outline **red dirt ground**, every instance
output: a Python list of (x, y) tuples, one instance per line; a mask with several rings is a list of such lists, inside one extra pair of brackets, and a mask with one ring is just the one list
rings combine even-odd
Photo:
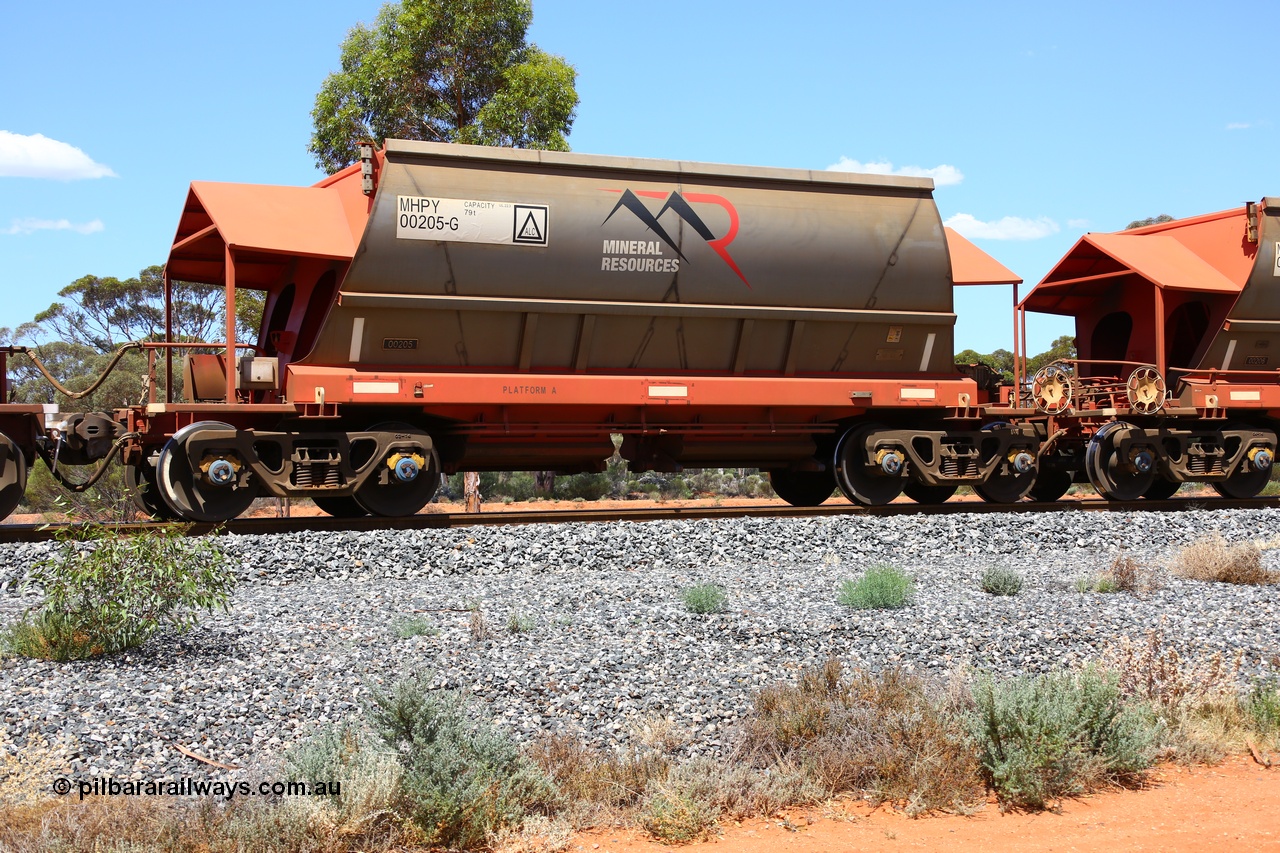
[(945, 851), (949, 853), (981, 853), (1008, 850), (1041, 852), (1112, 853), (1116, 851), (1200, 851), (1211, 852), (1280, 850), (1280, 766), (1267, 769), (1246, 758), (1236, 758), (1215, 767), (1160, 767), (1145, 790), (1105, 792), (1064, 802), (1057, 812), (1002, 814), (992, 802), (975, 816), (941, 815), (912, 819), (887, 807), (873, 809), (858, 801), (840, 801), (829, 807), (807, 810), (788, 810), (785, 814), (724, 826), (719, 835), (701, 843), (676, 846), (652, 840), (641, 832), (596, 830), (576, 836), (568, 849), (612, 853), (657, 853), (674, 849), (687, 853), (705, 853), (713, 848), (745, 853), (818, 853), (822, 851)]

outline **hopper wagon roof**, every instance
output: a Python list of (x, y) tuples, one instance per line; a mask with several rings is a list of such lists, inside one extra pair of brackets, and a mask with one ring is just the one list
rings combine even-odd
[(944, 227), (952, 268), (953, 283), (958, 286), (998, 284), (1019, 284), (1024, 280), (950, 227)]
[(1082, 237), (1022, 302), (1023, 307), (1034, 312), (1073, 315), (1116, 286), (1130, 286), (1144, 282), (1166, 290), (1237, 294), (1242, 291), (1252, 270), (1257, 246), (1245, 240), (1246, 208), (1240, 208), (1114, 233), (1089, 233)]
[[(368, 218), (368, 199), (361, 193), (358, 163), (310, 187), (299, 187), (196, 181), (191, 183), (167, 262), (168, 275), (177, 280), (221, 285), (225, 280), (226, 248), (233, 250), (238, 287), (265, 288), (276, 282), (293, 256), (351, 261)], [(832, 172), (816, 173), (793, 170), (719, 166), (519, 150), (512, 150), (387, 140), (387, 151), (447, 155), (452, 159), (515, 161), (530, 167), (605, 166), (635, 171), (660, 171), (674, 168), (684, 176), (705, 175), (748, 177), (761, 181), (804, 180), (851, 186), (865, 185), (928, 190), (932, 182), (917, 178)], [(955, 285), (1020, 284), (1022, 279), (954, 230), (945, 228)]]
[(175, 280), (219, 284), (224, 283), (226, 248), (233, 251), (237, 286), (265, 289), (275, 282), (292, 257), (307, 257), (350, 261), (367, 218), (367, 201), (360, 192), (358, 164), (310, 187), (296, 187), (195, 181), (191, 184), (167, 263), (167, 274)]

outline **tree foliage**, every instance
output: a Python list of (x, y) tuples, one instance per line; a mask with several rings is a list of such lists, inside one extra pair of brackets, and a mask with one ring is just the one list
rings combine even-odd
[[(91, 348), (100, 353), (112, 352), (125, 342), (163, 340), (165, 327), (163, 266), (153, 265), (141, 270), (138, 276), (127, 279), (86, 275), (59, 291), (62, 300), (36, 315), (34, 321), (19, 328), (18, 336), (38, 340), (47, 338)], [(217, 286), (176, 281), (172, 285), (172, 315), (174, 338), (180, 341), (201, 341), (220, 340), (224, 337), (225, 291)], [(257, 335), (264, 300), (263, 294), (250, 290), (236, 290), (237, 338), (246, 339)]]
[[(1001, 373), (1006, 381), (1012, 382), (1015, 357), (1013, 353), (1004, 349), (998, 349), (989, 354), (982, 354), (972, 349), (967, 349), (955, 354), (955, 362), (962, 364), (984, 364)], [(1063, 335), (1053, 341), (1048, 350), (1026, 359), (1026, 372), (1029, 377), (1042, 367), (1056, 360), (1075, 358), (1077, 353), (1074, 335)]]
[(1145, 219), (1131, 221), (1125, 228), (1125, 230), (1130, 230), (1168, 222), (1174, 221), (1174, 217), (1167, 214), (1161, 214), (1154, 217), (1149, 217)]
[(319, 167), (331, 174), (356, 161), (361, 140), (384, 141), (387, 137), (565, 151), (578, 100), (575, 88), (576, 71), (561, 57), (548, 54), (525, 40), (533, 13), (530, 0), (404, 0), (384, 5), (370, 28), (358, 23), (341, 46), (341, 70), (329, 74), (318, 93), (312, 115), (315, 128), (309, 148)]
[[(60, 300), (17, 329), (13, 340), (28, 345), (60, 383), (75, 391), (89, 386), (106, 369), (115, 351), (129, 341), (156, 341), (164, 339), (164, 286), (162, 266), (149, 266), (130, 279), (86, 275), (59, 291)], [(11, 382), (17, 402), (34, 403), (57, 402), (64, 411), (109, 410), (138, 403), (145, 391), (146, 355), (131, 351), (120, 361), (103, 387), (76, 402), (55, 393), (34, 365), (21, 356), (10, 360)], [(172, 283), (173, 340), (189, 342), (218, 341), (224, 337), (225, 293), (221, 287), (177, 281)], [(264, 301), (261, 292), (237, 289), (236, 310), (237, 339), (256, 340)]]

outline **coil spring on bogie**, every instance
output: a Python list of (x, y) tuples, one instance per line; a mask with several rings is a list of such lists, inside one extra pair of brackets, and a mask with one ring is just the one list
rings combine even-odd
[(340, 454), (336, 448), (320, 448), (298, 447), (293, 455), (293, 467), (291, 478), (294, 485), (302, 487), (337, 487), (343, 484), (340, 466)]
[(945, 457), (940, 461), (939, 470), (942, 475), (946, 477), (960, 477), (969, 475), (973, 460), (967, 457)]

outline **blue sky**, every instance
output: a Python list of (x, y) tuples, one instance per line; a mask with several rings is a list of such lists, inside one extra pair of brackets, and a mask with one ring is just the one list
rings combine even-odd
[[(938, 176), (937, 202), (943, 216), (1033, 285), (1085, 231), (1116, 231), (1137, 217), (1197, 215), (1280, 193), (1276, 98), (1270, 90), (1274, 0), (1241, 9), (1204, 3), (994, 3), (720, 2), (535, 0), (532, 40), (576, 65), (581, 103), (569, 143), (580, 152), (818, 169), (853, 163), (879, 170), (913, 168)], [(381, 3), (370, 0), (190, 4), (168, 2), (13, 3), (6, 10), (0, 93), (0, 327), (16, 327), (55, 300), (59, 289), (84, 274), (128, 276), (165, 258), (190, 180), (306, 185), (321, 178), (306, 150), (314, 94), (338, 61), (339, 44), (352, 24), (372, 21)], [(956, 349), (1010, 347), (1012, 339), (1008, 288), (959, 293)], [(1029, 325), (1033, 353), (1072, 328), (1055, 317)]]

